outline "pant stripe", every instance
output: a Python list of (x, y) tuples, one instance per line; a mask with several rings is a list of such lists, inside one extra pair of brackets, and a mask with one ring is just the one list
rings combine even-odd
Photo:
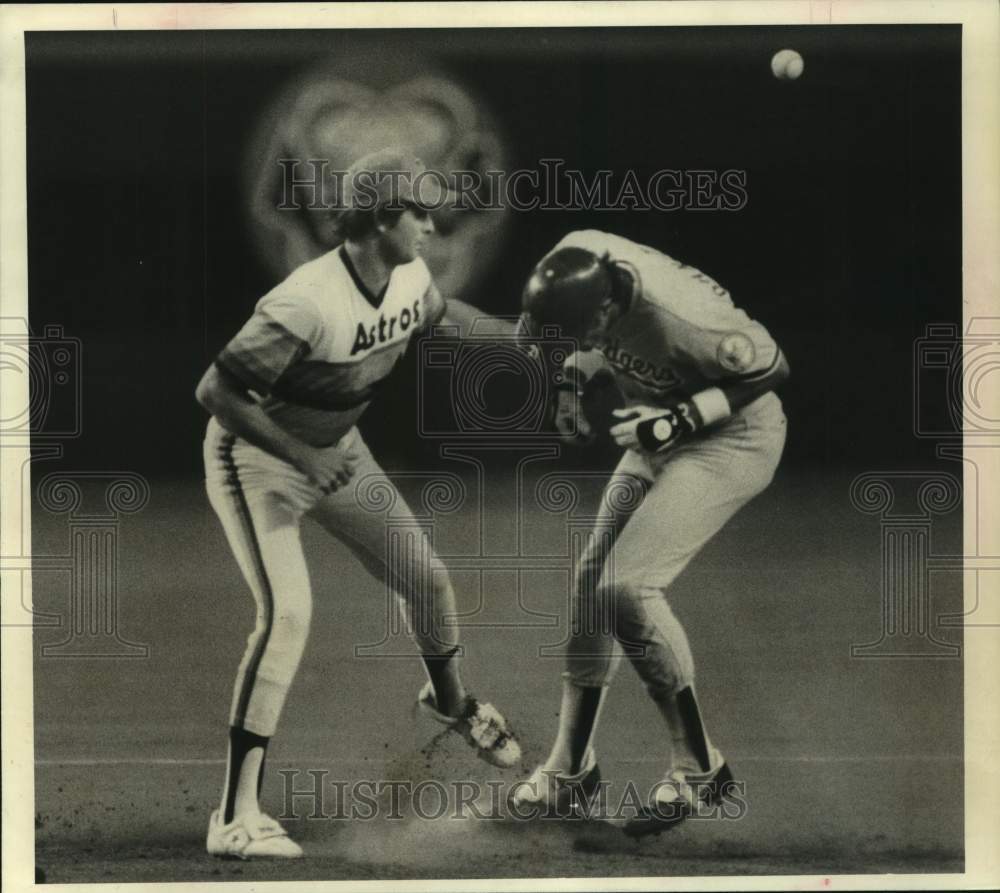
[(244, 524), (247, 542), (255, 565), (263, 596), (265, 627), (246, 666), (232, 724), (242, 729), (253, 690), (260, 664), (269, 641), (273, 626), (274, 608), (274, 597), (250, 511), (240, 482), (238, 469), (232, 452), (236, 437), (228, 433), (224, 438), (220, 450), (220, 455), (227, 472), (227, 480), (236, 499), (237, 512)]

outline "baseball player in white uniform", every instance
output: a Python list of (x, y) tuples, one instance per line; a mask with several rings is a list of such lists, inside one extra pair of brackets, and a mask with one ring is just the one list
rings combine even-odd
[[(779, 462), (786, 436), (786, 419), (774, 390), (790, 374), (783, 354), (764, 327), (735, 306), (728, 292), (710, 277), (658, 251), (601, 231), (569, 233), (536, 267), (523, 292), (527, 328), (558, 324), (564, 335), (577, 338), (581, 349), (566, 361), (566, 382), (559, 394), (556, 425), (567, 437), (588, 438), (592, 422), (580, 414), (580, 403), (595, 375), (612, 373), (625, 401), (610, 423), (610, 435), (625, 451), (605, 491), (593, 540), (577, 571), (558, 734), (547, 759), (512, 795), (516, 806), (550, 805), (594, 792), (600, 777), (592, 741), (606, 689), (621, 651), (628, 657), (660, 711), (669, 731), (665, 775), (641, 815), (626, 823), (626, 833), (638, 837), (667, 829), (691, 814), (701, 801), (718, 801), (733, 782), (732, 773), (705, 730), (694, 691), (694, 664), (686, 633), (669, 605), (669, 586), (701, 548), (744, 505), (768, 486)], [(621, 498), (628, 487), (639, 487), (637, 499)]]
[[(498, 766), (512, 766), (520, 757), (520, 748), (499, 711), (467, 694), (456, 663), (457, 633), (443, 618), (456, 614), (454, 591), (442, 563), (428, 548), (405, 548), (400, 556), (387, 556), (384, 520), (358, 504), (354, 484), (383, 474), (355, 425), (405, 350), (412, 335), (445, 318), (463, 330), (479, 312), (458, 301), (443, 301), (419, 252), (435, 226), (414, 187), (423, 165), (395, 150), (385, 150), (357, 161), (344, 180), (340, 224), (345, 240), (338, 248), (301, 266), (260, 300), (251, 318), (221, 352), (198, 385), (197, 398), (211, 414), (204, 445), (208, 495), (257, 605), (257, 620), (239, 668), (231, 707), (227, 773), (220, 806), (210, 817), (207, 851), (219, 856), (293, 858), (303, 854), (278, 823), (261, 811), (258, 800), (265, 755), (302, 655), (310, 625), (312, 594), (299, 533), (300, 520), (307, 514), (349, 547), (376, 576), (389, 582), (399, 596), (429, 679), (417, 698), (424, 711), (460, 732), (484, 759)], [(411, 511), (387, 477), (384, 485), (394, 489), (396, 513)], [(414, 539), (425, 536), (411, 515)]]

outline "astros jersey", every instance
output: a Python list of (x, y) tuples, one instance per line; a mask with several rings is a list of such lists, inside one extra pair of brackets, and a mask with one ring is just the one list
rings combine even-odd
[[(615, 374), (620, 387), (629, 401), (655, 404), (741, 378), (755, 377), (771, 369), (779, 360), (779, 350), (765, 328), (734, 305), (728, 291), (705, 274), (658, 251), (612, 234), (591, 230), (569, 233), (555, 248), (580, 247), (599, 255), (608, 253), (611, 259), (632, 272), (636, 279), (635, 297), (629, 311), (610, 328), (598, 350)], [(589, 374), (594, 370), (593, 359), (578, 353), (570, 361)]]
[(380, 295), (371, 294), (360, 278), (343, 246), (303, 265), (259, 301), (251, 318), (218, 356), (215, 363), (257, 395), (261, 408), (282, 428), (313, 446), (330, 446), (351, 429), (399, 359), (413, 333), (439, 320), (446, 307), (422, 258), (394, 268), (387, 284)]

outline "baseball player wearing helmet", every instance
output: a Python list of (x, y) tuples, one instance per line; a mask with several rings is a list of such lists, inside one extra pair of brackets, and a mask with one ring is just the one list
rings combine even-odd
[[(629, 658), (665, 720), (671, 744), (665, 775), (644, 811), (624, 828), (631, 837), (657, 833), (684, 819), (703, 801), (719, 801), (733, 782), (732, 773), (705, 730), (694, 689), (694, 664), (687, 637), (670, 606), (668, 588), (699, 550), (739, 509), (768, 486), (779, 462), (786, 436), (786, 420), (774, 389), (789, 376), (788, 363), (764, 327), (735, 306), (728, 292), (710, 277), (656, 250), (605, 232), (571, 232), (535, 268), (523, 292), (526, 326), (559, 325), (563, 335), (577, 339), (581, 349), (566, 361), (566, 383), (559, 394), (556, 424), (567, 437), (588, 437), (588, 421), (580, 417), (578, 402), (590, 378), (605, 369), (613, 373), (624, 397), (625, 407), (615, 410), (610, 435), (625, 452), (606, 488), (592, 541), (577, 570), (559, 728), (548, 759), (513, 792), (517, 806), (551, 805), (596, 791), (599, 775), (592, 740), (607, 686), (622, 652)], [(621, 498), (632, 487), (635, 498)]]
[[(456, 661), (457, 634), (443, 619), (456, 613), (453, 587), (407, 505), (366, 447), (355, 425), (415, 334), (444, 318), (464, 332), (479, 313), (457, 301), (445, 303), (419, 253), (435, 229), (426, 208), (437, 200), (419, 190), (421, 163), (395, 150), (384, 150), (356, 161), (344, 181), (339, 224), (345, 239), (340, 247), (304, 264), (260, 300), (251, 318), (221, 352), (197, 386), (197, 399), (211, 414), (204, 445), (208, 496), (256, 602), (257, 620), (238, 672), (231, 708), (227, 773), (220, 806), (211, 816), (207, 842), (208, 853), (219, 856), (293, 858), (303, 854), (278, 823), (261, 812), (258, 800), (265, 754), (302, 655), (310, 625), (312, 594), (299, 534), (300, 519), (307, 514), (350, 548), (372, 572), (388, 582), (399, 595), (429, 679), (417, 698), (422, 710), (461, 733), (481, 757), (498, 766), (512, 766), (520, 757), (519, 746), (498, 710), (471, 697), (463, 686)], [(383, 519), (360, 506), (352, 483), (380, 476), (395, 496), (395, 511), (408, 513), (413, 542), (426, 544), (389, 558)]]

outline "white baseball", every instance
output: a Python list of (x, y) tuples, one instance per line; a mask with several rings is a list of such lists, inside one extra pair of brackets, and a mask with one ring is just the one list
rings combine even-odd
[(795, 80), (804, 72), (804, 61), (802, 57), (797, 51), (790, 49), (782, 49), (773, 56), (771, 62), (771, 68), (774, 76), (780, 80)]

